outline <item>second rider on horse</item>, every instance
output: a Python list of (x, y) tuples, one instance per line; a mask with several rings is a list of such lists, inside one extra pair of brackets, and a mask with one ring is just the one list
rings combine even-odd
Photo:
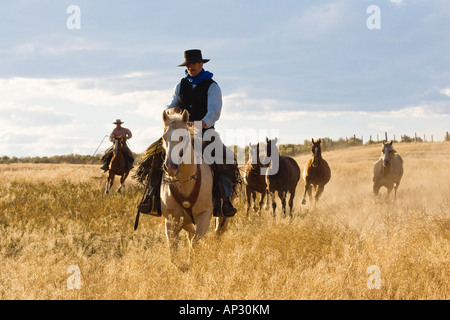
[[(127, 171), (130, 171), (134, 167), (133, 165), (134, 161), (134, 157), (126, 142), (128, 139), (132, 138), (132, 134), (130, 130), (121, 126), (124, 122), (119, 119), (117, 119), (114, 123), (116, 126), (109, 136), (109, 140), (114, 143), (115, 138), (122, 137), (124, 140), (124, 144), (123, 149), (125, 157), (127, 164)], [(104, 155), (102, 158), (103, 165), (101, 168), (105, 172), (109, 170), (110, 162), (113, 156), (113, 148), (111, 147), (106, 150)]]

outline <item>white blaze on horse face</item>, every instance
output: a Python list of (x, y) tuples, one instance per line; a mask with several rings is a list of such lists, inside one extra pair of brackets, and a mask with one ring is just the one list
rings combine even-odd
[(318, 166), (318, 153), (319, 149), (317, 146), (313, 148), (314, 152), (314, 153), (312, 165), (314, 167)]
[(382, 153), (383, 151), (383, 165), (386, 167), (389, 163), (390, 150), (388, 146), (389, 145), (384, 145), (383, 149)]
[(249, 163), (253, 165), (256, 165), (258, 160), (257, 157), (257, 151), (258, 145), (251, 145), (250, 143), (249, 148)]
[(278, 172), (279, 168), (279, 151), (277, 146), (276, 145), (277, 140), (276, 139), (274, 140), (270, 140), (270, 148), (271, 152), (270, 157), (267, 152), (265, 159), (261, 161), (263, 165), (267, 165), (270, 163), (270, 167), (261, 167), (261, 175), (274, 175)]
[(119, 139), (115, 139), (114, 146), (114, 154), (117, 154), (119, 147)]

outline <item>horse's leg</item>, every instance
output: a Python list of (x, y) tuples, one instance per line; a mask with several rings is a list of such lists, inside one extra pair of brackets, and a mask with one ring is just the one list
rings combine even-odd
[(387, 196), (386, 196), (388, 199), (391, 193), (394, 188), (394, 183), (391, 184), (390, 183), (387, 187), (386, 185), (387, 191)]
[(211, 219), (211, 214), (210, 210), (206, 210), (196, 216), (195, 221), (196, 219), (196, 224), (195, 233), (196, 235), (194, 240), (196, 242), (204, 236), (207, 232), (209, 228)]
[(125, 173), (121, 176), (120, 183), (120, 185), (117, 191), (119, 193), (121, 193), (122, 188), (126, 187), (124, 186), (124, 182), (126, 179), (129, 173), (127, 172)]
[(195, 228), (193, 223), (188, 224), (185, 229), (189, 234), (189, 254), (188, 261), (190, 261), (191, 253), (194, 253), (194, 249), (200, 240), (202, 238), (205, 236), (209, 228), (212, 214), (210, 210), (205, 210), (195, 217), (196, 224)]
[(107, 182), (106, 187), (105, 194), (109, 194), (109, 191), (112, 187), (114, 180), (115, 176), (116, 175), (110, 172), (108, 178), (107, 177)]
[(374, 181), (373, 187), (373, 191), (376, 198), (379, 194), (379, 191), (381, 187), (381, 184), (377, 183), (379, 182)]
[(227, 218), (222, 216), (223, 217), (216, 217), (215, 220), (215, 231), (218, 236), (222, 235), (226, 230), (227, 224), (228, 226), (228, 222)]
[(290, 215), (292, 218), (293, 204), (293, 200), (295, 196), (295, 189), (296, 189), (294, 186), (292, 189), (291, 187), (290, 194), (289, 203)]
[(394, 186), (394, 202), (395, 200), (396, 198), (397, 200), (397, 189), (399, 184), (397, 181)]
[(181, 230), (180, 223), (174, 219), (173, 218), (169, 219), (165, 218), (165, 232), (169, 247), (169, 252), (170, 262), (175, 263), (176, 256), (178, 243), (178, 235)]
[(309, 188), (311, 188), (309, 183), (305, 183), (304, 192), (302, 202), (303, 205), (307, 204), (306, 203), (306, 197), (307, 193), (310, 193), (311, 191), (311, 189)]
[(252, 193), (252, 200), (253, 204), (252, 208), (255, 213), (258, 209), (256, 203), (256, 198), (257, 194), (256, 191), (253, 190)]
[(279, 191), (278, 194), (281, 200), (282, 206), (282, 211), (285, 218), (286, 216), (286, 198), (287, 192), (285, 191)]
[(270, 195), (272, 203), (273, 217), (275, 218), (276, 202), (275, 191), (269, 191), (270, 193)]
[(259, 208), (258, 210), (260, 216), (261, 214), (261, 212), (262, 210), (265, 197), (265, 192), (261, 193), (261, 198), (259, 204)]
[(318, 200), (319, 202), (319, 198), (324, 190), (324, 185), (318, 185), (318, 186), (315, 196), (315, 204), (314, 204), (316, 207)]
[(265, 210), (269, 210), (269, 195), (267, 191), (266, 191), (262, 194), (264, 195), (263, 198), (265, 197), (266, 201), (265, 202), (264, 208)]
[(246, 186), (246, 192), (247, 208), (247, 217), (248, 217), (251, 204), (251, 191), (249, 186)]

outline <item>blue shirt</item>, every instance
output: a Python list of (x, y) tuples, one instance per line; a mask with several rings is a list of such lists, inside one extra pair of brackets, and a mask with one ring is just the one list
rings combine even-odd
[[(202, 120), (206, 123), (206, 129), (214, 126), (216, 121), (220, 118), (221, 111), (222, 107), (222, 97), (220, 87), (215, 82), (211, 84), (208, 90), (207, 107), (207, 113)], [(166, 106), (166, 110), (177, 107), (180, 107), (180, 99), (179, 95), (180, 91), (180, 87), (181, 81), (175, 87), (173, 92), (173, 96), (172, 100), (170, 104)], [(197, 87), (193, 84), (193, 88)]]

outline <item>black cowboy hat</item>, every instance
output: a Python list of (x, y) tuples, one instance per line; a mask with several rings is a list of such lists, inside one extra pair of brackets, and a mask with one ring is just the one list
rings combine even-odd
[(119, 119), (118, 119), (112, 124), (122, 124), (125, 122), (123, 122)]
[(189, 50), (184, 51), (184, 55), (185, 61), (181, 64), (177, 66), (185, 66), (189, 63), (196, 63), (201, 62), (206, 63), (211, 60), (209, 59), (203, 59), (202, 56), (201, 50), (197, 49), (193, 49)]

